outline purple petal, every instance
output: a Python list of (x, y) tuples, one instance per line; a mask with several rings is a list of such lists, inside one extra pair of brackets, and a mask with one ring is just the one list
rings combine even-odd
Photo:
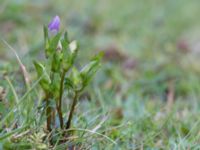
[(48, 27), (49, 30), (55, 32), (53, 31), (59, 32), (60, 26), (60, 20), (59, 16), (55, 16), (49, 24)]

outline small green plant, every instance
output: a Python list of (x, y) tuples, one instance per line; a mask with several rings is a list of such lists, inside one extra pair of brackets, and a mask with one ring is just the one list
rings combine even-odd
[[(53, 18), (53, 19), (48, 26), (44, 26), (44, 30), (45, 48), (46, 61), (42, 63), (38, 62), (39, 61), (34, 61), (34, 65), (37, 72), (38, 79), (40, 79), (40, 85), (43, 91), (45, 97), (44, 98), (45, 105), (44, 106), (46, 113), (45, 112), (47, 129), (50, 133), (55, 126), (56, 126), (55, 121), (57, 117), (59, 120), (59, 127), (62, 131), (70, 129), (72, 120), (76, 105), (78, 101), (80, 93), (83, 91), (90, 82), (92, 78), (99, 68), (100, 66), (100, 61), (102, 57), (102, 53), (95, 55), (90, 61), (90, 62), (81, 69), (77, 68), (75, 61), (78, 51), (77, 41), (70, 41), (68, 37), (67, 32), (62, 33), (60, 30), (60, 18), (57, 16)], [(65, 91), (66, 92), (69, 91), (72, 96), (68, 98), (71, 102), (70, 110), (63, 109), (63, 101), (67, 99), (62, 98)], [(69, 114), (65, 119), (63, 113), (66, 113), (69, 112)]]

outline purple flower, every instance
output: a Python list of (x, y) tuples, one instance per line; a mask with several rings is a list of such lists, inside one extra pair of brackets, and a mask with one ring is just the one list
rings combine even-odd
[(49, 31), (53, 32), (54, 33), (58, 33), (60, 28), (60, 20), (59, 16), (55, 16), (49, 24), (48, 27)]

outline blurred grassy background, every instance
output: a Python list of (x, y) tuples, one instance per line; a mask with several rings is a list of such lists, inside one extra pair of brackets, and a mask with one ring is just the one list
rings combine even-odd
[[(62, 29), (68, 31), (71, 39), (78, 39), (81, 49), (80, 57), (86, 58), (100, 50), (106, 51), (106, 65), (111, 64), (110, 68), (118, 68), (115, 73), (117, 80), (122, 80), (122, 83), (127, 80), (137, 82), (142, 81), (138, 85), (141, 89), (141, 84), (146, 83), (150, 86), (158, 80), (169, 80), (168, 78), (184, 79), (193, 78), (194, 82), (198, 81), (199, 65), (198, 55), (200, 50), (199, 41), (199, 20), (197, 16), (200, 11), (198, 7), (198, 1), (176, 0), (177, 1), (170, 0), (162, 1), (158, 0), (140, 1), (129, 0), (125, 2), (120, 0), (110, 1), (98, 1), (90, 0), (82, 1), (70, 0), (66, 2), (61, 0), (56, 1), (36, 1), (14, 0), (3, 0), (0, 6), (0, 30), (1, 38), (5, 40), (15, 48), (23, 61), (28, 65), (32, 64), (31, 60), (40, 55), (43, 51), (43, 33), (42, 28), (43, 24), (48, 24), (49, 20), (56, 15), (60, 15), (62, 22)], [(10, 50), (1, 41), (0, 48), (1, 62), (16, 61), (12, 59), (14, 57)], [(191, 82), (183, 80), (180, 84), (184, 85), (179, 89), (183, 92), (189, 92)], [(141, 91), (147, 87), (142, 86)]]
[[(200, 81), (200, 63), (199, 59), (200, 53), (200, 21), (198, 18), (200, 1), (196, 0), (191, 1), (187, 0), (125, 0), (103, 0), (99, 1), (93, 0), (70, 0), (66, 1), (62, 0), (36, 0), (32, 1), (22, 0), (0, 0), (0, 37), (5, 40), (13, 47), (14, 47), (22, 60), (27, 66), (30, 73), (33, 72), (32, 67), (32, 60), (37, 57), (42, 58), (43, 48), (43, 24), (47, 24), (54, 15), (60, 15), (62, 23), (61, 29), (67, 30), (71, 39), (76, 39), (80, 45), (80, 64), (87, 61), (87, 58), (101, 50), (105, 51), (104, 66), (89, 89), (91, 94), (92, 99), (96, 99), (94, 104), (84, 104), (83, 111), (92, 107), (96, 108), (101, 107), (105, 113), (111, 110), (111, 117), (108, 126), (119, 125), (130, 121), (131, 126), (125, 130), (114, 131), (107, 134), (126, 143), (124, 147), (133, 148), (138, 139), (146, 140), (148, 137), (147, 147), (158, 147), (162, 148), (162, 145), (176, 145), (175, 143), (192, 147), (199, 141), (199, 134), (198, 128), (192, 126), (199, 121), (197, 117), (200, 113), (199, 105)], [(14, 72), (18, 70), (15, 57), (9, 48), (1, 41), (0, 44), (0, 69), (3, 74), (7, 69), (13, 80), (17, 80)], [(160, 126), (164, 123), (163, 119), (167, 108), (175, 111), (175, 115), (168, 117), (171, 119), (163, 130), (160, 131)], [(158, 129), (160, 134), (151, 137), (152, 134), (157, 133)], [(87, 115), (86, 119), (91, 118)]]

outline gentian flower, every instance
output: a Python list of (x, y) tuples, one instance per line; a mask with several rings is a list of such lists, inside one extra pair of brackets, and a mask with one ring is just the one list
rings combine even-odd
[(59, 16), (55, 16), (49, 24), (48, 27), (49, 31), (55, 34), (59, 32), (60, 26), (60, 20)]

